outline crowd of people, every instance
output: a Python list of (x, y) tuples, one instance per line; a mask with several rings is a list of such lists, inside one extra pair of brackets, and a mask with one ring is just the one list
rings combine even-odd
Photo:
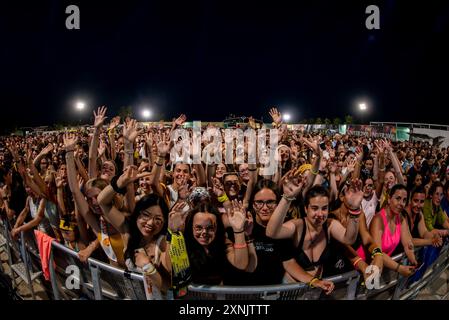
[[(116, 267), (143, 273), (154, 299), (179, 298), (184, 296), (189, 283), (216, 285), (264, 285), (300, 282), (322, 289), (328, 295), (334, 290), (334, 284), (324, 278), (356, 269), (365, 278), (369, 277), (368, 266), (374, 265), (381, 271), (387, 268), (407, 277), (413, 274), (419, 263), (413, 248), (420, 246), (441, 247), (449, 229), (449, 149), (418, 142), (400, 142), (338, 134), (302, 132), (288, 129), (277, 109), (271, 108), (272, 126), (278, 133), (278, 146), (275, 153), (277, 168), (272, 176), (262, 174), (261, 168), (267, 164), (247, 160), (240, 164), (210, 163), (204, 156), (199, 163), (178, 162), (170, 153), (178, 141), (171, 139), (174, 130), (182, 128), (186, 120), (185, 114), (174, 119), (171, 126), (143, 126), (133, 119), (115, 117), (106, 124), (106, 106), (94, 111), (94, 122), (90, 129), (39, 135), (0, 137), (0, 202), (2, 219), (8, 219), (12, 237), (17, 239), (21, 232), (37, 229), (77, 252), (82, 262), (92, 257), (108, 262)], [(391, 257), (405, 251), (409, 264), (396, 263)], [(210, 125), (201, 130), (215, 130), (224, 137), (224, 130)], [(253, 145), (255, 141), (244, 141), (244, 155)], [(204, 135), (201, 144), (208, 145), (210, 135)], [(248, 126), (255, 128), (255, 123), (250, 119)]]

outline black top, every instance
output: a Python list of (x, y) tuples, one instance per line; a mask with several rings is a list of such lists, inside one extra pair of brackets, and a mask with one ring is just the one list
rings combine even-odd
[(416, 216), (413, 223), (413, 228), (412, 225), (410, 217), (406, 211), (404, 209), (403, 216), (404, 214), (407, 219), (407, 221), (411, 234), (412, 238), (421, 238), (421, 237), (419, 233), (419, 224), (422, 218), (422, 215), (420, 214), (416, 215)]
[[(283, 239), (279, 240), (270, 238), (266, 236), (266, 228), (255, 221), (252, 233), (257, 256), (257, 266), (254, 272), (250, 273), (239, 270), (228, 263), (225, 269), (225, 276), (224, 285), (264, 285), (281, 284), (283, 276), (285, 271), (282, 264), (282, 252), (287, 248), (292, 248), (292, 243), (291, 239)], [(229, 240), (234, 240), (234, 235), (231, 228), (226, 229)]]
[(326, 246), (320, 256), (318, 260), (311, 261), (303, 249), (304, 241), (307, 229), (307, 225), (303, 217), (303, 228), (298, 247), (291, 251), (290, 254), (285, 254), (283, 258), (284, 261), (289, 260), (294, 257), (297, 263), (306, 271), (313, 271), (317, 267), (321, 267), (325, 270), (329, 267), (332, 261), (329, 236), (328, 235), (328, 224), (331, 224), (329, 219), (325, 222), (323, 226), (323, 230), (325, 234), (326, 242)]
[(223, 266), (227, 260), (225, 254), (213, 255), (200, 254), (200, 252), (189, 252), (189, 258), (192, 275), (192, 282), (196, 284), (217, 285), (221, 285), (223, 278)]

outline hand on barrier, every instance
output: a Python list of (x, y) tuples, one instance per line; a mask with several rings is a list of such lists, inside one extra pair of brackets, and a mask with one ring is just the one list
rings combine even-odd
[(414, 274), (415, 272), (416, 266), (412, 266), (400, 265), (398, 270), (399, 274), (405, 277), (408, 277)]
[(321, 288), (324, 291), (326, 295), (328, 295), (332, 293), (335, 287), (334, 283), (330, 281), (326, 280), (319, 280), (314, 283), (315, 288), (316, 287), (317, 287)]
[(85, 261), (86, 263), (89, 257), (90, 257), (93, 252), (93, 251), (89, 246), (84, 249), (80, 250), (78, 253), (79, 260), (84, 263)]

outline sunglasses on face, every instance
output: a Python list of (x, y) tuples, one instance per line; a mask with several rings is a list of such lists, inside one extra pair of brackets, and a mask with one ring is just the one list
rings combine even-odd
[(255, 200), (253, 204), (256, 209), (262, 209), (265, 204), (269, 209), (274, 209), (277, 205), (277, 201), (275, 200), (265, 200), (267, 201), (259, 200)]
[(226, 187), (230, 187), (234, 186), (235, 187), (239, 185), (239, 182), (236, 180), (232, 181), (227, 181), (224, 183)]

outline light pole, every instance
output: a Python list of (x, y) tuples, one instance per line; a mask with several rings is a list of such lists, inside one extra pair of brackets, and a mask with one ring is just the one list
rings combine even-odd
[(359, 109), (361, 114), (361, 118), (362, 126), (364, 123), (364, 116), (367, 110), (367, 106), (366, 103), (362, 102), (363, 103), (359, 103)]
[(142, 117), (146, 120), (148, 120), (151, 116), (151, 111), (149, 109), (146, 109), (142, 110)]
[(82, 115), (82, 113), (85, 108), (85, 103), (82, 101), (78, 101), (75, 103), (75, 107), (77, 111), (78, 111), (80, 115), (79, 120), (79, 125), (81, 125)]

